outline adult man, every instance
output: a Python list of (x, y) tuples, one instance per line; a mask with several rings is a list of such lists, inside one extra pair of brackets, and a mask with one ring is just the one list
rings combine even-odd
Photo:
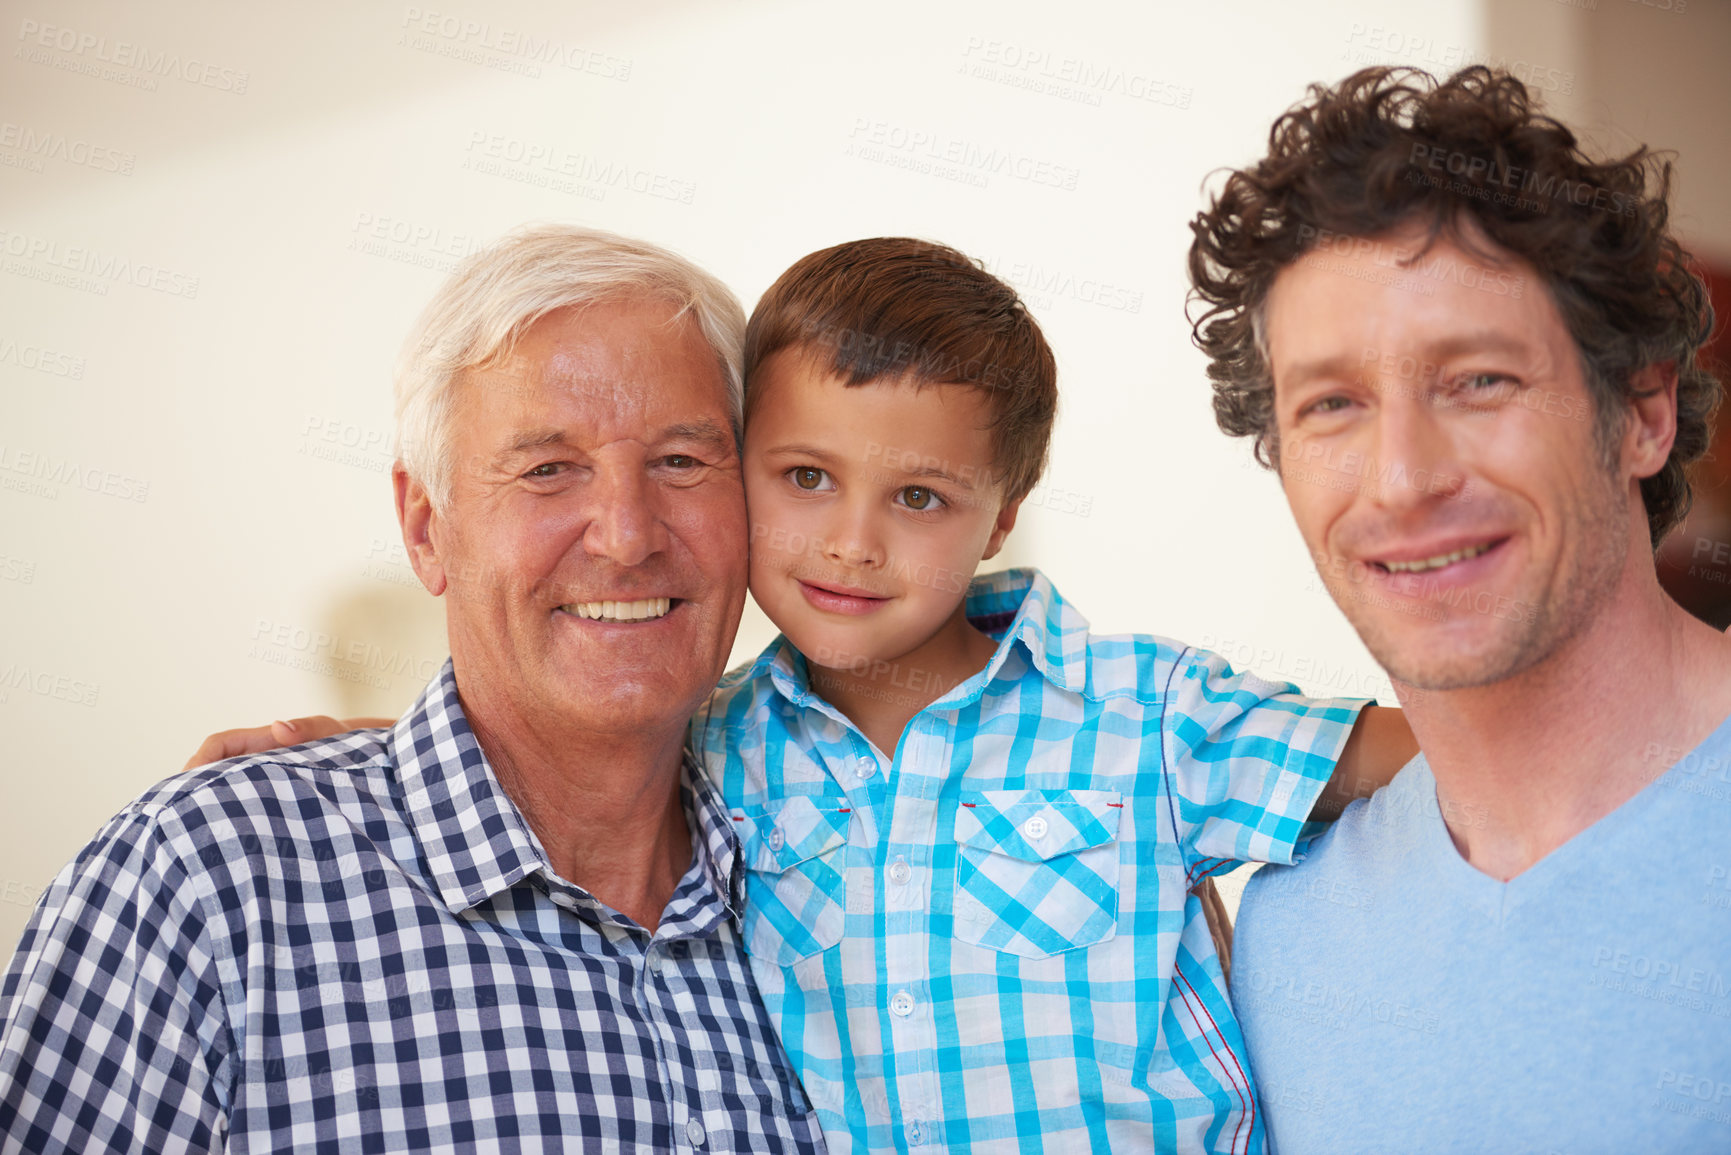
[(1210, 312), (1198, 322), (1223, 429), (1256, 437), (1259, 455), (1278, 463), (1287, 499), (1332, 595), (1392, 678), (1423, 751), (1383, 792), (1352, 805), (1301, 866), (1262, 871), (1243, 901), (1233, 986), (1277, 1150), (1301, 1151), (1702, 1151), (1731, 1145), (1731, 997), (1726, 988), (1725, 848), (1731, 829), (1731, 642), (1688, 616), (1657, 585), (1652, 550), (1688, 506), (1684, 468), (1703, 451), (1719, 385), (1695, 363), (1712, 311), (1665, 223), (1669, 172), (1644, 154), (1595, 165), (1563, 126), (1535, 114), (1519, 81), (1479, 67), (1445, 81), (1372, 69), (1312, 95), (1276, 125), (1268, 157), (1230, 179), (1196, 226), (1191, 271)]
[(157, 786), (115, 818), (57, 879), (33, 918), (0, 992), (0, 1150), (822, 1149), (816, 1122), (758, 1001), (736, 930), (743, 870), (729, 816), (683, 754), (688, 718), (722, 673), (746, 591), (745, 514), (738, 462), (740, 307), (720, 283), (665, 250), (582, 229), (530, 229), (471, 260), (433, 299), (408, 347), (396, 387), (402, 459), (393, 473), (397, 510), (417, 575), (446, 600), (451, 662), (395, 727), (204, 769)]

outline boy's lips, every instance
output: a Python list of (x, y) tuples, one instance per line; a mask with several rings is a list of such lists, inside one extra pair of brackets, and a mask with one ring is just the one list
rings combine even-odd
[(802, 579), (796, 579), (803, 595), (810, 604), (821, 611), (851, 615), (869, 614), (891, 599), (853, 587), (830, 583), (817, 583)]

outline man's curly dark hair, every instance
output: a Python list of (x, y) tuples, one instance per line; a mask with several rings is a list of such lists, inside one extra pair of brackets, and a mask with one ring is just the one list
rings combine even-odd
[(1329, 234), (1368, 239), (1415, 220), (1428, 222), (1431, 239), (1446, 234), (1468, 245), (1467, 219), (1493, 243), (1538, 270), (1579, 350), (1595, 412), (1599, 448), (1611, 461), (1634, 391), (1633, 376), (1648, 366), (1674, 364), (1677, 377), (1677, 436), (1668, 461), (1640, 485), (1654, 545), (1685, 516), (1692, 497), (1686, 469), (1707, 450), (1722, 387), (1696, 356), (1713, 329), (1713, 313), (1704, 284), (1668, 228), (1672, 164), (1643, 146), (1624, 158), (1597, 163), (1586, 156), (1568, 127), (1537, 112), (1527, 86), (1507, 72), (1473, 65), (1441, 81), (1418, 69), (1367, 68), (1334, 86), (1312, 85), (1307, 98), (1275, 121), (1266, 156), (1248, 169), (1232, 171), (1209, 207), (1192, 222), (1191, 303), (1207, 306), (1194, 320), (1193, 339), (1208, 356), (1217, 422), (1231, 436), (1254, 436), (1257, 461), (1272, 467), (1279, 453), (1272, 376), (1261, 334), (1266, 299), (1278, 273)]

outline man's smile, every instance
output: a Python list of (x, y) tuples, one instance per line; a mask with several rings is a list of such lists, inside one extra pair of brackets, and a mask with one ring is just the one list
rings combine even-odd
[(574, 602), (559, 606), (558, 610), (582, 619), (616, 623), (633, 623), (650, 621), (665, 617), (682, 600), (666, 597), (652, 597), (628, 600), (601, 600)]

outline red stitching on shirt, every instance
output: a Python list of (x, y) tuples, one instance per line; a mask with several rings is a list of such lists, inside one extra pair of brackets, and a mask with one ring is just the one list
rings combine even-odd
[[(1181, 995), (1181, 1000), (1190, 1012), (1193, 1022), (1201, 1033), (1222, 1073), (1227, 1075), (1229, 1083), (1247, 1112), (1252, 1132), (1254, 1129), (1254, 1102), (1248, 1091), (1248, 1081), (1244, 1076), (1242, 1068), (1220, 1029), (1198, 994), (1194, 1006), (1188, 996)], [(1239, 1075), (1236, 1080), (1226, 1069), (1196, 1015), (1198, 1005), (1219, 1038)], [(1194, 987), (1174, 962), (1174, 976), (1194, 995)], [(1238, 1136), (1247, 1118), (1242, 1113), (1239, 1122), (1235, 1129), (1230, 1150), (1237, 1151)], [(1245, 1080), (1241, 1086), (1239, 1079)]]
[(975, 808), (978, 804), (968, 803), (960, 803), (964, 807), (971, 808)]
[(1114, 804), (1107, 804), (1108, 807), (1115, 808), (1123, 808), (1124, 804), (1120, 803), (1116, 803)]
[(1214, 865), (1203, 871), (1193, 880), (1192, 886), (1213, 876), (1235, 865), (1235, 860), (1226, 858), (1216, 860)]
[[(1203, 877), (1225, 863), (1233, 861), (1229, 859), (1204, 857), (1199, 860), (1186, 869), (1186, 885), (1187, 889), (1191, 888)], [(1215, 864), (1204, 869), (1202, 864), (1211, 862)]]
[(846, 809), (841, 809), (835, 812), (841, 814), (845, 814), (853, 812), (852, 811), (851, 807)]

